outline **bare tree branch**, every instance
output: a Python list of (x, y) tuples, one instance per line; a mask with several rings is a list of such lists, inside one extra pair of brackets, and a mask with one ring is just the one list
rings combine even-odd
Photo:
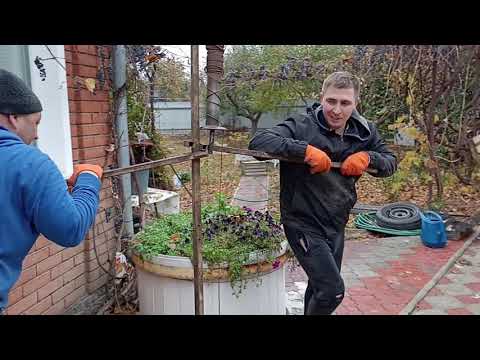
[(56, 56), (55, 56), (51, 50), (48, 45), (44, 45), (54, 60), (59, 64), (61, 68), (66, 71), (65, 65), (64, 67), (63, 64), (59, 62), (59, 61)]

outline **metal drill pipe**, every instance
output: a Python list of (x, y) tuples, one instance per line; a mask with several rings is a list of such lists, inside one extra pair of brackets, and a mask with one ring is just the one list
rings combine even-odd
[(208, 156), (208, 152), (198, 151), (187, 155), (175, 156), (163, 159), (156, 160), (138, 164), (128, 166), (114, 169), (105, 170), (103, 174), (103, 178), (104, 178), (131, 173), (139, 171), (146, 170), (161, 166), (175, 164), (197, 159)]
[[(192, 238), (193, 236), (193, 257), (194, 281), (195, 311), (195, 315), (204, 315), (203, 285), (202, 232), (201, 225), (201, 199), (200, 195), (201, 189), (200, 160), (199, 157), (192, 160), (192, 205), (193, 227)], [(200, 143), (199, 105), (199, 45), (191, 45), (191, 117), (192, 139), (193, 141), (192, 152), (199, 151)]]
[[(264, 152), (252, 150), (236, 148), (222, 146), (212, 145), (210, 146), (202, 144), (202, 150), (205, 151), (209, 150), (213, 151), (226, 153), (246, 155), (258, 158), (265, 159), (275, 159), (283, 161), (296, 163), (301, 164), (306, 163), (301, 159), (288, 158)], [(332, 168), (340, 169), (342, 164), (341, 162), (332, 162)], [(378, 173), (378, 169), (367, 168), (367, 173), (374, 174)], [(190, 141), (184, 141), (184, 146), (191, 146), (192, 142)]]

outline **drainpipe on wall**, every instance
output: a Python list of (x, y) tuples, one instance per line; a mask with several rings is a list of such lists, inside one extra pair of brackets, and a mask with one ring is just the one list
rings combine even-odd
[[(118, 167), (130, 166), (129, 142), (128, 131), (128, 123), (126, 81), (126, 50), (124, 45), (115, 45), (113, 48), (113, 80), (115, 91), (119, 91), (116, 106), (117, 111), (115, 123), (118, 141)], [(133, 223), (131, 199), (131, 174), (120, 175), (120, 183), (122, 195), (124, 230), (124, 235), (131, 239), (134, 233), (133, 228)]]

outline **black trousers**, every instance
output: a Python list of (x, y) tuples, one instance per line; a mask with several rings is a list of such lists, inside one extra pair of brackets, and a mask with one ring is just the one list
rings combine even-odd
[(321, 236), (307, 233), (293, 227), (284, 225), (284, 230), (288, 241), (298, 261), (308, 276), (308, 285), (305, 293), (304, 310), (304, 315), (330, 315), (341, 303), (344, 297), (345, 289), (343, 280), (340, 273), (344, 246), (344, 233), (342, 230), (334, 239), (327, 239)]

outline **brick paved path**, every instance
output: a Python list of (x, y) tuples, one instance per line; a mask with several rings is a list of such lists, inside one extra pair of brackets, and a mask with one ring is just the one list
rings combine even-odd
[(461, 258), (452, 266), (448, 272), (427, 294), (417, 305), (413, 313), (415, 315), (439, 314), (448, 315), (472, 315), (470, 314), (480, 315), (480, 240), (474, 240)]
[[(418, 237), (391, 237), (387, 238), (377, 238), (366, 241), (346, 241), (342, 272), (346, 288), (345, 298), (335, 314), (398, 314), (431, 279), (458, 249), (462, 246), (463, 242), (449, 242), (446, 248), (440, 249), (431, 249), (424, 246)], [(291, 309), (290, 313), (295, 314), (303, 313), (303, 295), (307, 279), (306, 275), (300, 267), (292, 271), (287, 271), (286, 276), (287, 295), (288, 303)]]

